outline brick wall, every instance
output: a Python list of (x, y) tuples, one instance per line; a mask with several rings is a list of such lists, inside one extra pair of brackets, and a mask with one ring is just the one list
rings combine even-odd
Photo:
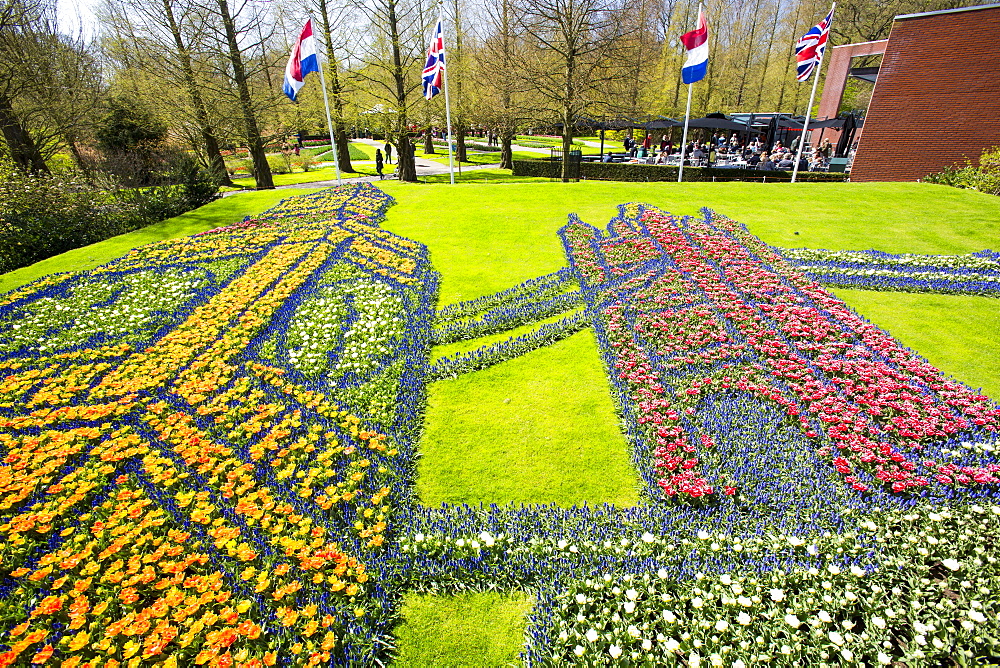
[(904, 18), (894, 22), (873, 93), (851, 173), (851, 181), (914, 181), (967, 158), (975, 161), (985, 147), (1000, 145), (1000, 5), (983, 9)]

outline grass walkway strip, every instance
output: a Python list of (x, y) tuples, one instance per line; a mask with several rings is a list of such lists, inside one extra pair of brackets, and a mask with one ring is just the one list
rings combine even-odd
[(444, 503), (554, 503), (563, 507), (606, 501), (623, 507), (638, 502), (638, 478), (631, 464), (627, 443), (621, 433), (592, 330), (587, 329), (559, 342), (504, 363), (451, 380), (436, 382), (430, 386), (424, 435), (418, 464), (417, 495), (423, 504), (434, 506)]
[(532, 599), (524, 593), (503, 594), (494, 592), (466, 592), (452, 596), (424, 594), (409, 594), (405, 596), (402, 610), (403, 622), (397, 629), (399, 656), (391, 665), (395, 668), (414, 667), (455, 668), (459, 667), (484, 668), (519, 666), (518, 656), (523, 648), (527, 614), (532, 606)]

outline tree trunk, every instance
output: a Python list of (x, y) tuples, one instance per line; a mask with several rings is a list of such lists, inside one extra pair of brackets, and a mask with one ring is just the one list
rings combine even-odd
[(396, 172), (400, 181), (416, 182), (417, 178), (413, 153), (413, 146), (404, 125), (403, 131), (399, 134), (396, 144), (398, 155)]
[(456, 147), (455, 148), (455, 158), (457, 162), (468, 162), (467, 157), (467, 151), (465, 142), (466, 138), (466, 128), (460, 123), (455, 130)]
[(514, 135), (513, 131), (509, 129), (504, 129), (501, 133), (500, 139), (501, 141), (501, 158), (500, 169), (513, 169), (512, 160), (512, 143)]
[(7, 143), (11, 159), (24, 173), (51, 173), (48, 168), (38, 148), (30, 135), (21, 124), (14, 111), (10, 99), (4, 95), (0, 95), (0, 128)]
[(425, 131), (424, 140), (424, 154), (436, 154), (435, 148), (433, 142), (433, 129), (429, 126)]
[(563, 153), (561, 175), (561, 180), (567, 183), (570, 179), (570, 151), (572, 146), (573, 130), (573, 115), (571, 110), (568, 106), (564, 108), (563, 119), (563, 130), (562, 143)]
[(398, 115), (396, 121), (396, 130), (398, 155), (397, 174), (400, 181), (417, 182), (413, 152), (408, 134), (407, 123), (407, 108), (408, 104), (404, 70), (401, 51), (395, 0), (390, 0), (387, 4), (387, 17), (393, 61), (393, 67), (392, 71)]
[(163, 7), (175, 43), (185, 82), (192, 105), (196, 121), (203, 139), (210, 169), (220, 185), (230, 186), (234, 185), (230, 179), (214, 133), (208, 119), (207, 110), (197, 84), (189, 52), (183, 41), (180, 29), (174, 17), (170, 0), (163, 0)]
[(338, 62), (334, 51), (326, 0), (319, 0), (320, 15), (323, 26), (328, 66), (326, 72), (329, 78), (329, 90), (333, 108), (331, 113), (334, 129), (334, 134), (340, 170), (349, 173), (356, 173), (351, 161), (348, 139), (343, 117), (343, 103), (342, 98), (343, 88), (340, 82)]
[(249, 152), (252, 158), (257, 189), (274, 189), (274, 184), (256, 117), (253, 109), (252, 100), (248, 85), (233, 18), (229, 11), (228, 0), (217, 0), (226, 35), (229, 51), (229, 57), (233, 70), (233, 77), (238, 89), (240, 105)]
[(74, 137), (66, 137), (65, 140), (77, 166), (86, 178), (90, 178), (91, 174), (89, 166), (86, 161), (86, 160), (80, 152), (79, 147)]

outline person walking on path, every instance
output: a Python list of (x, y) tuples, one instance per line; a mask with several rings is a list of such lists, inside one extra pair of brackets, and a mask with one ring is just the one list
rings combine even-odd
[(380, 180), (384, 180), (383, 169), (383, 156), (381, 150), (376, 149), (375, 160), (375, 168)]
[(392, 149), (392, 145), (387, 141), (384, 146), (385, 152), (386, 162), (391, 165)]

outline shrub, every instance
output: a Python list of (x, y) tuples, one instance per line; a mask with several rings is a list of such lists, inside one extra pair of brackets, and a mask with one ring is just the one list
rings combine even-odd
[(286, 159), (284, 155), (268, 155), (267, 159), (270, 169), (273, 174), (287, 174), (291, 172), (291, 164), (290, 160)]
[[(655, 181), (677, 181), (677, 167), (624, 163), (597, 163), (585, 162), (580, 164), (580, 178), (588, 180), (602, 180), (640, 182)], [(775, 170), (766, 172), (756, 170), (688, 167), (684, 171), (684, 181), (757, 181), (766, 178), (767, 181), (790, 181), (792, 172)], [(543, 160), (513, 160), (513, 175), (549, 178), (560, 178), (561, 163), (557, 161)], [(846, 180), (846, 175), (817, 172), (799, 172), (797, 181), (821, 182), (842, 181)]]
[(38, 176), (26, 175), (8, 165), (0, 165), (0, 273), (4, 273), (61, 253), (134, 230), (205, 204), (216, 196), (217, 186), (209, 175), (190, 155), (186, 161), (179, 161), (173, 168), (174, 184), (144, 188), (122, 188), (109, 176), (100, 183), (86, 182), (75, 176)]
[(317, 160), (311, 155), (300, 154), (299, 156), (295, 156), (291, 159), (292, 169), (299, 168), (304, 172), (308, 172), (317, 166)]
[(948, 168), (939, 173), (929, 175), (923, 179), (925, 182), (934, 183), (960, 188), (971, 189), (990, 194), (1000, 196), (1000, 146), (995, 146), (984, 151), (980, 158), (978, 167), (972, 165), (971, 161), (966, 160), (966, 164), (963, 168), (956, 165)]

